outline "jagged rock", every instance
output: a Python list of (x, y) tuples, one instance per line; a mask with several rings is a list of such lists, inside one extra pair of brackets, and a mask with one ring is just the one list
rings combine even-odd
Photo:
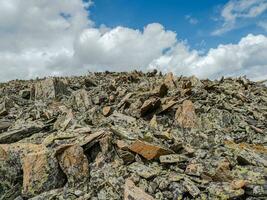
[(40, 81), (35, 84), (35, 99), (37, 100), (50, 99), (59, 98), (61, 95), (66, 94), (68, 93), (66, 87), (66, 86), (62, 81), (57, 78), (49, 78)]
[(0, 135), (0, 144), (7, 143), (11, 143), (16, 142), (22, 139), (30, 136), (36, 133), (41, 131), (44, 127), (43, 125), (39, 124), (34, 124), (30, 123), (32, 124), (26, 125), (22, 128), (18, 130), (12, 130), (5, 132), (1, 134)]
[[(223, 78), (219, 80), (201, 80), (195, 77), (177, 77), (170, 73), (165, 75), (155, 72), (149, 73), (135, 72), (112, 72), (90, 73), (86, 76), (53, 78), (24, 81), (18, 80), (0, 84), (0, 142), (0, 160), (0, 199), (10, 200), (23, 198), (36, 200), (53, 199), (68, 199), (72, 200), (99, 199), (188, 199), (266, 199), (267, 126), (266, 120), (267, 100), (267, 88), (261, 83), (251, 81), (245, 78)], [(126, 187), (125, 180), (130, 177), (133, 183)], [(124, 196), (124, 190), (129, 192)]]
[(167, 73), (164, 81), (166, 85), (170, 88), (175, 88), (176, 86), (173, 73), (168, 73), (168, 75)]
[(85, 89), (81, 89), (79, 90), (78, 90), (74, 92), (73, 91), (74, 102), (75, 100), (75, 105), (77, 108), (78, 109), (83, 108), (88, 109), (92, 104), (91, 98), (90, 100), (88, 94), (88, 93)]
[(161, 163), (174, 163), (183, 162), (189, 159), (187, 158), (189, 157), (187, 157), (183, 155), (175, 154), (172, 154), (168, 155), (164, 155), (159, 157)]
[(195, 109), (193, 103), (189, 100), (185, 100), (182, 104), (177, 110), (175, 116), (175, 118), (179, 125), (184, 128), (196, 128), (197, 126), (197, 117), (195, 113)]
[(63, 153), (58, 156), (60, 166), (67, 177), (68, 181), (68, 186), (73, 187), (77, 187), (83, 184), (88, 180), (89, 170), (88, 160), (87, 159), (83, 152), (83, 148), (77, 145), (73, 145), (73, 146), (68, 147)]
[(159, 173), (159, 169), (155, 168), (147, 167), (147, 166), (137, 162), (135, 162), (130, 165), (129, 165), (128, 169), (130, 172), (134, 172), (138, 174), (140, 176), (146, 179), (148, 179), (152, 177), (157, 175)]
[(55, 156), (51, 152), (47, 150), (43, 150), (36, 153), (32, 153), (25, 155), (22, 160), (23, 178), (23, 187), (22, 192), (23, 196), (28, 197), (32, 197), (43, 192), (53, 189), (61, 187), (65, 184), (66, 180), (64, 175), (60, 169), (58, 162)]
[(135, 186), (134, 182), (129, 179), (128, 178), (125, 182), (124, 195), (124, 200), (154, 200), (154, 198), (146, 193), (141, 189)]
[(158, 108), (159, 108), (159, 107), (161, 103), (160, 99), (156, 98), (153, 98), (149, 99), (145, 101), (140, 109), (140, 112), (141, 116), (144, 116), (154, 111)]
[(165, 155), (169, 154), (174, 153), (172, 150), (159, 146), (145, 142), (138, 140), (137, 140), (129, 146), (129, 149), (132, 151), (141, 155), (148, 160), (151, 160), (155, 158), (159, 158), (161, 155)]
[(244, 190), (240, 188), (237, 189), (232, 186), (231, 183), (223, 182), (219, 183), (211, 183), (208, 188), (208, 192), (210, 193), (211, 198), (227, 199), (231, 199), (239, 197), (243, 195), (244, 194)]

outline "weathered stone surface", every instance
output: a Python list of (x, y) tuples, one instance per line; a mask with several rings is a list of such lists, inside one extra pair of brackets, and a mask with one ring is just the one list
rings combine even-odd
[(109, 116), (111, 113), (111, 107), (109, 106), (107, 106), (103, 108), (102, 112), (104, 116)]
[(127, 178), (125, 182), (124, 193), (124, 200), (154, 200), (154, 198), (146, 193), (141, 189), (135, 186), (134, 182), (132, 180), (128, 179)]
[(232, 187), (231, 183), (223, 182), (221, 183), (211, 183), (208, 188), (208, 192), (209, 192), (211, 197), (213, 198), (226, 199), (230, 199), (239, 197), (243, 195), (244, 194), (244, 190), (239, 188), (237, 189), (233, 187)]
[(18, 130), (12, 130), (5, 132), (0, 135), (0, 144), (7, 143), (11, 143), (16, 142), (22, 139), (30, 136), (34, 134), (35, 133), (40, 132), (43, 128), (43, 126), (39, 124), (31, 124), (33, 125), (26, 126)]
[(165, 97), (163, 96), (167, 95), (168, 91), (168, 88), (166, 84), (164, 83), (160, 85), (156, 90), (157, 94), (161, 97)]
[(164, 81), (166, 85), (170, 88), (175, 88), (176, 86), (173, 73), (168, 73), (168, 75), (167, 73)]
[(169, 154), (174, 153), (172, 150), (156, 145), (145, 142), (138, 140), (134, 141), (129, 147), (130, 150), (134, 152), (139, 154), (148, 160), (151, 160), (155, 158), (159, 158), (161, 155), (165, 155)]
[(0, 133), (7, 130), (12, 124), (11, 122), (7, 120), (3, 120), (3, 122), (1, 119), (0, 124)]
[(187, 158), (189, 157), (187, 157), (183, 155), (175, 154), (172, 154), (168, 155), (164, 155), (159, 157), (161, 163), (174, 163), (183, 162), (189, 159)]
[(196, 197), (200, 194), (200, 190), (199, 189), (190, 179), (186, 178), (185, 179), (183, 183), (188, 192), (194, 197)]
[(151, 98), (145, 101), (140, 109), (141, 116), (144, 116), (154, 111), (158, 108), (159, 108), (159, 107), (161, 103), (160, 99), (156, 98)]
[(175, 118), (179, 125), (184, 128), (196, 128), (197, 126), (197, 117), (195, 111), (195, 109), (193, 103), (189, 100), (185, 100), (182, 104), (177, 110), (175, 116)]
[(138, 174), (140, 176), (144, 178), (148, 179), (152, 177), (157, 175), (159, 173), (159, 169), (148, 167), (147, 166), (137, 162), (135, 162), (130, 165), (129, 165), (128, 169), (130, 172), (134, 172)]
[(83, 108), (88, 109), (92, 104), (92, 102), (89, 98), (88, 93), (85, 89), (81, 89), (72, 93), (74, 94), (73, 95), (75, 103), (75, 107), (78, 109)]
[(62, 187), (66, 181), (64, 176), (59, 167), (58, 161), (52, 153), (46, 150), (35, 153), (31, 153), (24, 156), (22, 160), (23, 178), (23, 188), (22, 192), (23, 196), (27, 197), (31, 197), (46, 191), (57, 188)]
[[(144, 199), (148, 194), (156, 199), (245, 199), (249, 200), (266, 199), (267, 195), (266, 167), (267, 153), (266, 146), (267, 142), (266, 133), (267, 88), (262, 83), (252, 82), (245, 78), (223, 78), (219, 80), (200, 80), (195, 77), (177, 77), (172, 74), (165, 75), (155, 72), (135, 72), (111, 72), (89, 73), (85, 76), (52, 78), (47, 79), (23, 81), (18, 80), (0, 84), (0, 136), (5, 144), (0, 144), (0, 199), (7, 200), (31, 198), (35, 200), (53, 199), (88, 200), (124, 199), (125, 179), (129, 177), (134, 183), (133, 195), (125, 195), (129, 199), (137, 198)], [(33, 127), (39, 127), (43, 128), (37, 132), (26, 131)], [(64, 91), (56, 87), (64, 84)], [(102, 112), (107, 106), (113, 110)]]
[(68, 93), (66, 87), (66, 85), (60, 80), (56, 78), (49, 78), (40, 81), (35, 84), (35, 99), (38, 100), (47, 99), (52, 99), (57, 98), (64, 94), (66, 94)]
[(73, 187), (77, 187), (83, 184), (88, 180), (89, 174), (89, 166), (88, 161), (86, 157), (83, 152), (83, 148), (77, 145), (73, 145), (73, 146), (67, 148), (63, 153), (58, 156), (59, 163), (61, 168), (67, 177), (68, 181), (68, 186)]

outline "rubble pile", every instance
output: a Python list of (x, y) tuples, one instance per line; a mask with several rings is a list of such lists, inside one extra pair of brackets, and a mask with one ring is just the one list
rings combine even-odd
[(267, 87), (260, 83), (250, 81), (244, 77), (234, 78), (223, 78), (219, 80), (200, 80), (195, 77), (177, 77), (170, 73), (164, 75), (155, 71), (146, 73), (135, 71), (130, 73), (114, 72), (90, 73), (86, 76), (49, 78), (25, 81), (16, 80), (0, 84), (0, 200), (21, 200), (25, 199), (36, 200), (76, 199), (109, 200), (116, 199), (133, 200), (226, 199), (243, 199), (252, 200), (267, 199)]

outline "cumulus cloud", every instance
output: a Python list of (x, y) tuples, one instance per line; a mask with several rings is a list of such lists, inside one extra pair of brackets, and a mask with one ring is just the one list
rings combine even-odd
[(85, 3), (80, 0), (63, 1), (59, 0), (50, 1), (46, 0), (10, 0), (8, 1), (0, 1), (0, 80), (5, 81), (18, 78), (25, 79), (54, 75), (76, 75), (91, 71), (124, 71), (136, 69), (143, 70), (148, 70), (156, 68), (166, 72), (172, 71), (178, 75), (196, 75), (203, 78), (217, 78), (223, 75), (229, 76), (248, 75), (248, 77), (256, 79), (267, 78), (267, 55), (267, 37), (260, 35), (249, 35), (241, 39), (239, 43), (235, 44), (220, 45), (216, 48), (210, 50), (205, 54), (190, 48), (186, 43), (179, 40), (175, 32), (165, 29), (161, 24), (155, 23), (149, 24), (141, 30), (137, 30), (125, 27), (118, 27), (112, 28), (104, 26), (97, 28), (88, 17), (88, 9), (91, 3)]
[(212, 35), (220, 35), (229, 31), (235, 28), (236, 26), (236, 21), (239, 19), (243, 19), (254, 18), (260, 15), (266, 11), (267, 9), (267, 0), (230, 0), (223, 8), (221, 12), (221, 17), (223, 21), (223, 25), (219, 28), (212, 32)]
[(267, 78), (267, 64), (266, 60), (267, 52), (266, 54), (267, 46), (267, 37), (260, 35), (254, 36), (256, 35), (249, 34), (249, 35), (241, 39), (239, 43), (237, 44), (220, 45), (214, 49), (210, 49), (206, 55), (201, 56), (196, 50), (190, 51), (189, 48), (182, 44), (177, 44), (173, 49), (154, 61), (150, 64), (150, 68), (157, 68), (166, 72), (169, 71), (173, 71), (177, 74), (182, 75), (197, 75), (202, 78), (218, 78), (221, 76), (241, 76), (246, 75), (253, 79), (260, 79)]

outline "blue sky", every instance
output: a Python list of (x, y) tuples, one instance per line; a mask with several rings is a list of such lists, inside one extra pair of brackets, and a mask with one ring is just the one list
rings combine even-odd
[[(265, 30), (257, 26), (257, 20), (266, 20), (266, 13), (261, 14), (259, 17), (252, 19), (239, 20), (238, 22), (240, 27), (238, 29), (230, 31), (220, 36), (212, 36), (211, 33), (222, 24), (222, 20), (220, 17), (220, 12), (228, 1), (229, 0), (95, 0), (93, 5), (90, 9), (90, 18), (94, 21), (96, 26), (103, 24), (109, 27), (123, 26), (135, 29), (141, 29), (148, 24), (155, 22), (162, 24), (167, 30), (171, 30), (176, 32), (179, 39), (187, 41), (191, 48), (201, 49), (205, 48), (206, 50), (217, 47), (220, 44), (237, 43), (240, 39), (250, 33), (259, 34), (266, 34)], [(194, 24), (189, 22), (190, 19), (197, 20)]]
[(7, 81), (13, 79), (27, 79), (46, 76), (82, 75), (90, 71), (127, 71), (138, 70), (147, 71), (156, 69), (164, 73), (171, 72), (177, 75), (189, 76), (194, 75), (200, 78), (219, 78), (223, 76), (246, 76), (254, 80), (267, 79), (267, 0), (52, 0), (1, 0), (0, 5), (0, 81)]

